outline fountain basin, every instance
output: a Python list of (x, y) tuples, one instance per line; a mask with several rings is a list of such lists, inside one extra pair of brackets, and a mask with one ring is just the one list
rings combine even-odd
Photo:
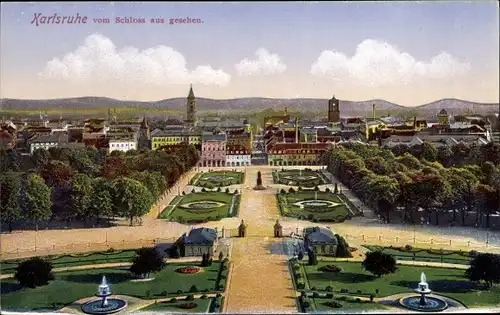
[(424, 306), (420, 303), (422, 295), (414, 295), (410, 296), (404, 297), (399, 300), (399, 304), (411, 310), (425, 312), (439, 312), (444, 310), (448, 308), (448, 303), (442, 299), (438, 297), (432, 296), (425, 296), (426, 303)]
[(107, 298), (107, 306), (102, 306), (102, 299), (96, 299), (88, 302), (82, 305), (81, 308), (84, 313), (91, 314), (109, 314), (118, 312), (126, 308), (127, 302), (121, 299), (115, 298)]

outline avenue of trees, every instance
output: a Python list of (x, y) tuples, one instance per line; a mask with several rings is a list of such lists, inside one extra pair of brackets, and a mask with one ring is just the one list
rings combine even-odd
[(171, 188), (183, 173), (195, 166), (198, 160), (198, 154), (193, 146), (179, 146), (172, 152), (146, 150), (122, 152), (114, 151), (109, 155), (106, 150), (98, 150), (92, 147), (81, 149), (52, 148), (48, 150), (38, 149), (30, 156), (20, 156), (13, 150), (1, 150), (0, 155), (1, 162), (0, 187), (0, 207), (2, 223), (8, 225), (10, 232), (16, 222), (31, 222), (37, 227), (41, 223), (53, 220), (62, 221), (69, 224), (73, 221), (81, 221), (86, 225), (90, 220), (98, 224), (102, 218), (120, 217), (129, 219), (131, 224), (149, 211), (158, 198)]
[(331, 150), (324, 155), (328, 170), (357, 195), (360, 199), (377, 212), (389, 224), (391, 215), (401, 217), (403, 222), (416, 223), (415, 217), (424, 217), (425, 221), (440, 224), (439, 218), (445, 214), (450, 216), (449, 222), (444, 223), (457, 222), (464, 225), (470, 213), (476, 216), (468, 219), (474, 225), (490, 227), (490, 216), (499, 211), (500, 197), (500, 147), (495, 144), (480, 146), (468, 146), (461, 144), (450, 147), (442, 147), (438, 149), (427, 143), (409, 148), (403, 144), (390, 149), (384, 149), (373, 146), (348, 143)]

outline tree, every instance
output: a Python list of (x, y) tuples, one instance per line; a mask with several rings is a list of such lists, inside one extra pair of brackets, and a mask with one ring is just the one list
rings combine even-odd
[(89, 202), (91, 197), (93, 193), (92, 181), (86, 174), (82, 173), (78, 173), (71, 179), (71, 186), (69, 198), (70, 204), (70, 208), (74, 216), (78, 218), (83, 218), (85, 222), (87, 218), (93, 214), (89, 210)]
[(299, 251), (297, 259), (300, 261), (304, 258), (304, 253), (301, 251)]
[(74, 171), (71, 166), (61, 161), (53, 160), (44, 165), (40, 169), (40, 174), (49, 186), (60, 186), (70, 181), (74, 174)]
[(334, 190), (334, 194), (338, 194), (339, 193), (338, 184), (339, 183), (335, 183)]
[(308, 252), (308, 264), (311, 265), (317, 265), (318, 261), (317, 260), (317, 254), (313, 251), (315, 250), (310, 249)]
[(494, 283), (500, 283), (500, 255), (496, 254), (488, 253), (480, 253), (471, 260), (469, 269), (467, 269), (465, 274), (467, 278), (473, 281), (484, 281), (488, 287), (488, 289), (492, 287)]
[(125, 177), (121, 177), (113, 181), (113, 185), (115, 189), (114, 200), (118, 213), (130, 219), (130, 226), (132, 226), (134, 218), (142, 217), (144, 215), (149, 212), (154, 201), (153, 197), (148, 189), (138, 181)]
[(114, 189), (111, 182), (104, 178), (101, 177), (92, 179), (92, 185), (94, 190), (88, 201), (88, 209), (90, 213), (97, 218), (97, 224), (101, 216), (107, 216), (108, 218), (113, 215), (114, 208), (113, 197)]
[(210, 258), (208, 254), (203, 253), (202, 256), (201, 266), (203, 266), (204, 267), (209, 265), (209, 260)]
[(352, 255), (350, 251), (349, 250), (349, 246), (345, 239), (341, 236), (337, 234), (335, 234), (335, 236), (337, 240), (338, 245), (337, 246), (336, 253), (336, 257), (340, 257), (345, 258), (352, 257)]
[(48, 151), (43, 148), (39, 148), (35, 150), (34, 149), (32, 156), (33, 161), (36, 166), (39, 167), (43, 166), (44, 165), (49, 162), (50, 155)]
[(26, 191), (23, 202), (22, 206), (27, 214), (27, 219), (35, 222), (36, 230), (38, 230), (38, 226), (41, 221), (46, 221), (51, 217), (52, 213), (51, 209), (52, 205), (51, 195), (52, 189), (46, 185), (42, 177), (36, 174), (29, 174), (28, 177)]
[(365, 259), (362, 263), (362, 265), (366, 271), (370, 272), (380, 278), (382, 276), (390, 273), (394, 273), (397, 271), (396, 262), (395, 258), (391, 255), (378, 251), (373, 252), (368, 252)]
[(49, 262), (39, 257), (33, 257), (29, 259), (20, 263), (17, 268), (14, 277), (23, 287), (36, 288), (34, 287), (46, 285), (50, 282), (48, 281), (54, 280), (54, 276), (52, 272), (52, 264)]
[(16, 221), (22, 218), (20, 198), (21, 196), (22, 183), (22, 179), (20, 174), (12, 171), (8, 171), (0, 177), (0, 207), (1, 221), (9, 225), (9, 232), (12, 232), (12, 224)]
[(222, 251), (219, 253), (218, 260), (221, 261), (222, 261), (224, 257), (224, 255)]
[(157, 272), (162, 270), (166, 265), (166, 264), (161, 254), (154, 248), (142, 248), (136, 251), (137, 255), (134, 259), (130, 270), (134, 275), (143, 277), (148, 278), (152, 272)]
[(257, 186), (262, 186), (262, 182), (261, 173), (262, 172), (258, 171), (257, 175), (257, 179), (256, 182)]
[(169, 250), (169, 256), (172, 258), (179, 258), (180, 256), (180, 249), (178, 245), (176, 244), (174, 244)]

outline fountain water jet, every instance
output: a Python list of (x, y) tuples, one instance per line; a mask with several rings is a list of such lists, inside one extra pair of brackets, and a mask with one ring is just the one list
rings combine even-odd
[(413, 291), (421, 296), (415, 295), (401, 298), (399, 302), (403, 306), (412, 310), (418, 311), (429, 312), (441, 311), (445, 310), (448, 306), (447, 302), (440, 298), (435, 296), (426, 296), (432, 293), (427, 282), (426, 277), (424, 272), (421, 273), (420, 283), (418, 283), (418, 287)]
[(82, 305), (81, 308), (84, 313), (91, 314), (109, 314), (117, 312), (123, 310), (127, 306), (127, 302), (121, 299), (115, 298), (108, 299), (108, 297), (112, 295), (109, 285), (106, 280), (106, 276), (103, 276), (97, 292), (94, 296), (101, 298), (101, 299), (92, 300)]

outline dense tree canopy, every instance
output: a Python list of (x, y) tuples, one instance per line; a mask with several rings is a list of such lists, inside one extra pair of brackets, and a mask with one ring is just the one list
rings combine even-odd
[(126, 217), (132, 222), (149, 211), (154, 203), (177, 182), (182, 174), (196, 165), (199, 158), (198, 153), (192, 145), (179, 145), (165, 150), (132, 150), (124, 154), (120, 153), (109, 155), (106, 150), (89, 147), (81, 149), (55, 148), (35, 150), (32, 156), (19, 156), (15, 150), (0, 149), (1, 169), (0, 178), (2, 223), (11, 226), (18, 221), (32, 221), (37, 225), (50, 219), (65, 220), (68, 224), (72, 221), (93, 219), (97, 221), (103, 217)]
[(434, 218), (435, 223), (439, 224), (440, 213), (451, 211), (455, 220), (456, 213), (461, 213), (461, 223), (464, 224), (466, 214), (471, 211), (477, 213), (476, 224), (480, 225), (484, 217), (488, 228), (490, 223), (490, 216), (499, 210), (500, 198), (500, 157), (496, 156), (499, 151), (496, 145), (467, 147), (461, 143), (450, 148), (445, 146), (436, 149), (425, 143), (410, 149), (403, 145), (394, 146), (391, 150), (367, 145), (348, 143), (327, 152), (323, 158), (328, 166), (328, 170), (388, 222), (391, 213), (395, 212), (400, 213), (403, 221), (413, 221), (416, 214), (420, 211), (425, 211), (428, 223)]

